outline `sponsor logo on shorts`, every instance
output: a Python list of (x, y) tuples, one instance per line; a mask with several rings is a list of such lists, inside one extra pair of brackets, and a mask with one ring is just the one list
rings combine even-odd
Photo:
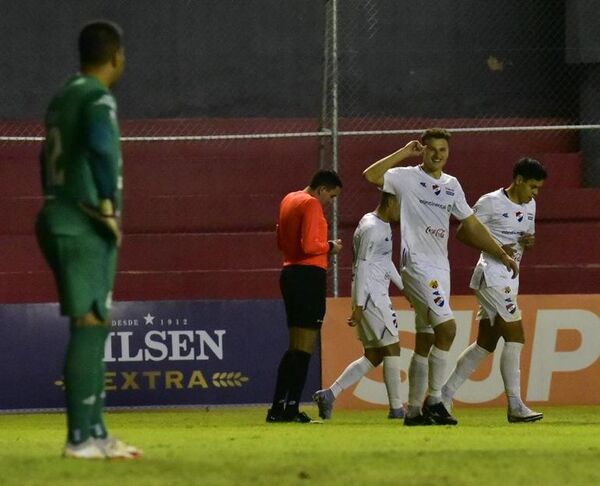
[(524, 215), (523, 214), (521, 211), (517, 211), (515, 214), (516, 217), (518, 222), (522, 222), (523, 220)]
[(436, 289), (440, 286), (439, 285), (438, 281), (434, 279), (429, 282), (429, 287), (431, 287), (432, 289)]
[(430, 226), (428, 226), (425, 231), (425, 233), (438, 238), (443, 239), (446, 237), (446, 230), (443, 228), (433, 228)]

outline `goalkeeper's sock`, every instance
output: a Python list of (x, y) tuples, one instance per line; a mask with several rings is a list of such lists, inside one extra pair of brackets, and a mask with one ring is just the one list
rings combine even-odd
[(71, 322), (70, 337), (67, 349), (64, 370), (64, 379), (65, 383), (68, 433), (68, 441), (72, 444), (78, 444), (90, 438), (91, 417), (92, 409), (97, 400), (96, 396), (98, 371), (98, 349), (99, 343), (103, 343), (106, 336), (105, 329), (100, 326), (77, 326)]
[(98, 343), (97, 366), (97, 373), (95, 387), (96, 385), (95, 392), (96, 400), (92, 408), (90, 418), (90, 432), (92, 437), (102, 439), (106, 438), (108, 435), (103, 416), (106, 395), (105, 390), (105, 374), (104, 351), (106, 338), (109, 332), (109, 326), (103, 326), (104, 332), (104, 337), (103, 341)]

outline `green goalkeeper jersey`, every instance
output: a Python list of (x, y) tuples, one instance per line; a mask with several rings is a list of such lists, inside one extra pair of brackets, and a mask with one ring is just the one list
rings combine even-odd
[(46, 200), (42, 213), (46, 226), (54, 234), (74, 235), (90, 229), (94, 223), (91, 218), (81, 209), (82, 205), (97, 209), (101, 199), (111, 199), (116, 212), (120, 212), (122, 197), (122, 161), (116, 103), (109, 90), (92, 76), (76, 75), (70, 79), (51, 101), (45, 117), (46, 136), (41, 156), (43, 189)]

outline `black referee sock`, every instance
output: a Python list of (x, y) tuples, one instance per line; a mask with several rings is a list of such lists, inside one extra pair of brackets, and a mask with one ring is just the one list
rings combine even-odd
[(281, 413), (284, 411), (284, 407), (289, 388), (294, 367), (294, 351), (288, 350), (283, 356), (280, 362), (278, 369), (276, 384), (271, 411), (275, 413)]
[(293, 367), (286, 405), (286, 414), (291, 416), (297, 414), (299, 410), (299, 405), (307, 377), (311, 354), (300, 350), (293, 350), (294, 358)]

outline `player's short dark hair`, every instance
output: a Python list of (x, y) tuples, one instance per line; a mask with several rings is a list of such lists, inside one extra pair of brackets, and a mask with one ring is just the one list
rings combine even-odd
[(98, 20), (89, 23), (84, 26), (80, 32), (78, 41), (80, 61), (81, 65), (101, 65), (110, 61), (122, 45), (123, 32), (120, 26), (113, 22), (104, 20)]
[(434, 128), (430, 128), (424, 131), (421, 136), (420, 140), (422, 144), (425, 144), (427, 140), (432, 139), (444, 139), (449, 143), (451, 136), (450, 132), (442, 128), (436, 127)]
[(390, 193), (384, 192), (382, 190), (381, 194), (379, 206), (383, 209), (387, 208), (389, 206), (390, 202), (397, 198), (396, 197), (396, 196)]
[(342, 182), (339, 176), (335, 171), (331, 170), (318, 170), (313, 176), (310, 185), (310, 189), (316, 189), (321, 186), (324, 186), (328, 189), (333, 189), (337, 187), (342, 188)]
[(517, 176), (521, 176), (525, 180), (545, 180), (547, 177), (547, 172), (545, 168), (538, 160), (528, 157), (523, 157), (515, 163), (513, 170), (513, 181)]

